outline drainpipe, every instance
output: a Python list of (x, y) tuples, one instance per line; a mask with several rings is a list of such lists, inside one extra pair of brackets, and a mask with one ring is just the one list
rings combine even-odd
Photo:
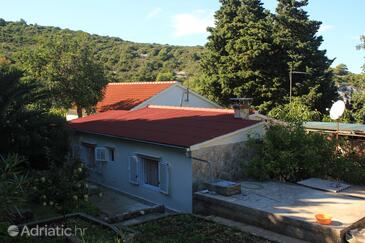
[(194, 160), (208, 164), (209, 172), (209, 178), (210, 176), (209, 182), (213, 181), (213, 175), (212, 166), (212, 162), (211, 162), (207, 160), (195, 157), (194, 158), (191, 154), (191, 150), (189, 148), (186, 152), (186, 157), (191, 159)]

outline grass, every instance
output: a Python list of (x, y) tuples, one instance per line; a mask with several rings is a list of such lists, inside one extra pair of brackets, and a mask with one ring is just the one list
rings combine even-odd
[(195, 242), (214, 243), (227, 242), (237, 243), (235, 242), (248, 243), (269, 243), (273, 242), (243, 232), (226, 226), (215, 223), (214, 222), (190, 215), (184, 215), (175, 215), (152, 221), (137, 225), (131, 228), (140, 232), (135, 238), (135, 242), (157, 242), (161, 243)]

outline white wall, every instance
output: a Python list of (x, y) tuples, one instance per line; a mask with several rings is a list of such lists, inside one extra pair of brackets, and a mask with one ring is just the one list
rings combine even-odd
[(183, 97), (183, 101), (182, 106), (185, 107), (191, 107), (214, 108), (219, 108), (218, 104), (213, 103), (198, 95), (190, 91), (189, 92), (189, 101), (185, 101), (186, 99), (186, 88), (182, 87), (178, 85), (175, 85), (157, 95), (138, 106), (132, 109), (135, 110), (141, 108), (148, 105), (153, 105), (176, 106), (180, 106), (182, 97)]
[[(74, 142), (83, 142), (95, 144), (102, 146), (107, 146), (115, 148), (115, 162), (107, 162), (103, 170), (102, 175), (94, 172), (90, 174), (90, 180), (97, 182), (106, 186), (158, 204), (163, 204), (168, 208), (179, 211), (188, 212), (192, 212), (192, 178), (191, 159), (186, 158), (185, 154), (185, 150), (182, 150), (155, 145), (129, 141), (124, 141), (120, 139), (94, 135), (88, 134), (79, 134), (74, 136)], [(134, 185), (129, 182), (128, 163), (128, 157), (136, 154), (134, 153), (139, 153), (161, 158), (162, 161), (167, 161), (169, 164), (170, 177), (169, 194), (167, 195), (143, 185)]]

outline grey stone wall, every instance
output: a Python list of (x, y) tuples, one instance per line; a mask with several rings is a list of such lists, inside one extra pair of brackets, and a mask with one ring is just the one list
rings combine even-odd
[(192, 151), (192, 157), (201, 159), (209, 161), (211, 166), (207, 163), (193, 159), (192, 160), (193, 191), (202, 189), (202, 183), (214, 179), (222, 179), (235, 181), (236, 180), (243, 179), (244, 175), (243, 166), (248, 163), (254, 152), (247, 147), (246, 142), (241, 142), (239, 143), (235, 143), (223, 145), (212, 146), (207, 148), (203, 148), (198, 150)]

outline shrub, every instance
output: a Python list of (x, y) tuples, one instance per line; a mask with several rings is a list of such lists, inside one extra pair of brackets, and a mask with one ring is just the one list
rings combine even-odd
[(342, 152), (336, 150), (336, 140), (324, 135), (317, 133), (307, 133), (302, 126), (298, 124), (290, 124), (287, 126), (281, 126), (277, 125), (269, 128), (262, 141), (250, 140), (248, 145), (256, 151), (252, 161), (245, 166), (246, 171), (248, 176), (262, 180), (274, 179), (279, 180), (293, 182), (311, 177), (315, 177), (329, 179), (343, 180), (350, 183), (359, 184), (365, 184), (365, 159), (351, 152), (351, 148), (345, 147), (350, 145), (341, 140), (338, 142), (341, 148), (347, 148)]
[(357, 184), (365, 184), (365, 158), (358, 156), (354, 154), (348, 154), (346, 155), (340, 155), (336, 157), (333, 163), (333, 166), (329, 169), (328, 173), (329, 177), (330, 177), (337, 180), (342, 180), (350, 183)]
[(18, 207), (22, 206), (25, 201), (26, 197), (26, 189), (28, 181), (27, 176), (24, 171), (23, 164), (27, 161), (22, 157), (21, 157), (16, 154), (12, 154), (7, 156), (3, 161), (0, 157), (0, 219), (9, 219), (10, 214), (15, 214), (13, 213), (19, 212)]
[(268, 115), (271, 117), (281, 120), (289, 122), (298, 122), (315, 120), (319, 120), (321, 115), (321, 113), (315, 110), (313, 112), (309, 106), (305, 104), (302, 97), (293, 97), (293, 101), (291, 103), (283, 105), (278, 106), (271, 110)]
[(323, 176), (323, 171), (327, 171), (329, 164), (325, 161), (332, 161), (334, 143), (318, 133), (306, 133), (302, 126), (296, 124), (292, 124), (288, 126), (273, 126), (269, 128), (263, 140), (258, 142), (256, 141), (250, 141), (249, 146), (253, 147), (256, 151), (253, 160), (249, 164), (247, 169), (248, 175), (258, 179), (276, 179), (286, 181), (294, 181), (313, 176)]
[(33, 177), (32, 198), (35, 201), (45, 206), (55, 207), (56, 210), (63, 213), (68, 213), (81, 206), (82, 202), (88, 201), (88, 190), (86, 181), (87, 177), (87, 169), (81, 161), (73, 158), (68, 158), (66, 162), (64, 162), (62, 166), (52, 163), (49, 170), (36, 172)]

